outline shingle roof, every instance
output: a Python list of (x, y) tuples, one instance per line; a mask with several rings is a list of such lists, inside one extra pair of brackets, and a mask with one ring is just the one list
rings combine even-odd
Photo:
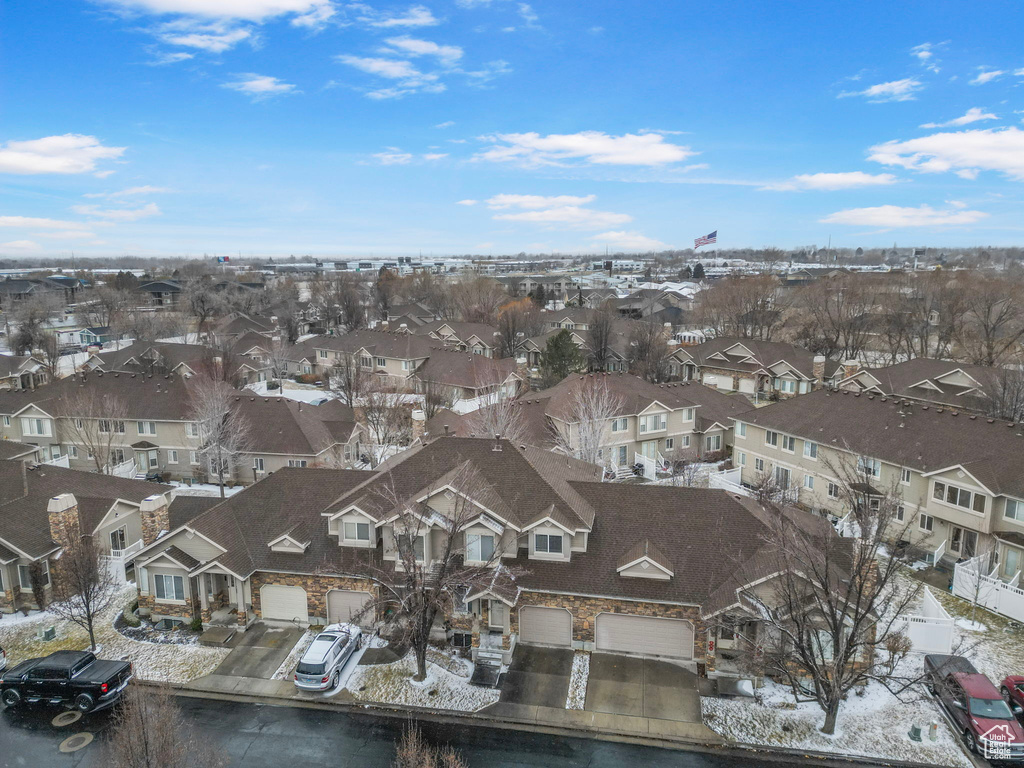
[(354, 353), (365, 347), (372, 355), (400, 359), (421, 359), (429, 357), (431, 350), (437, 347), (437, 341), (410, 333), (395, 333), (371, 330), (360, 330), (337, 336), (318, 336), (303, 343), (315, 349), (324, 349)]
[(170, 529), (174, 530), (184, 525), (221, 502), (221, 498), (214, 496), (200, 496), (179, 494), (171, 501), (168, 512)]
[(340, 443), (347, 442), (356, 426), (354, 412), (336, 399), (319, 406), (279, 397), (262, 397), (240, 392), (235, 398), (236, 406), (252, 427), (252, 452), (303, 456), (316, 455)]
[(20, 458), (29, 455), (38, 450), (37, 446), (10, 440), (0, 440), (0, 460), (6, 460)]
[(424, 382), (430, 382), (443, 385), (470, 388), (483, 388), (502, 383), (518, 369), (514, 358), (495, 359), (472, 353), (451, 350), (433, 349), (429, 358), (415, 371), (415, 378)]
[(498, 330), (495, 326), (483, 323), (442, 320), (437, 320), (409, 329), (413, 333), (419, 335), (427, 335), (440, 329), (444, 326), (449, 327), (460, 341), (467, 342), (471, 337), (476, 336), (484, 343), (491, 347), (499, 345), (496, 336)]
[(958, 465), (962, 466), (993, 492), (1024, 498), (1024, 426), (986, 418), (948, 408), (914, 404), (898, 398), (822, 390), (744, 413), (743, 421), (898, 465), (931, 472)]
[(28, 361), (34, 359), (30, 356), (20, 356), (0, 354), (0, 378), (5, 378), (16, 374), (20, 372), (23, 365)]
[[(884, 394), (925, 400), (957, 407), (978, 410), (986, 408), (989, 399), (985, 391), (996, 391), (998, 369), (929, 358), (917, 358), (886, 367), (862, 369), (879, 382), (879, 387)], [(961, 371), (978, 382), (977, 386), (965, 387), (938, 380), (956, 371)], [(928, 381), (929, 387), (913, 386)]]
[(153, 483), (45, 465), (30, 470), (22, 461), (0, 461), (0, 539), (34, 557), (42, 556), (56, 547), (50, 537), (47, 505), (50, 498), (65, 493), (74, 494), (79, 503), (82, 526), (88, 530), (96, 526), (117, 498), (137, 504), (150, 495), (170, 492), (172, 487)]
[[(806, 377), (812, 378), (814, 354), (806, 349), (788, 343), (762, 341), (729, 337), (719, 337), (694, 346), (684, 347), (683, 351), (697, 361), (700, 365), (748, 372), (767, 367), (783, 360)], [(724, 354), (727, 349), (740, 344), (752, 353), (754, 363), (746, 363), (740, 362), (745, 356), (726, 354), (727, 360), (709, 359), (716, 353)]]

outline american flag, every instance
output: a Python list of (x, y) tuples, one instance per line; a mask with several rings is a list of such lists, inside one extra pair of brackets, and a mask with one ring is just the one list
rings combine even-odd
[(707, 235), (694, 239), (694, 245), (695, 249), (703, 245), (712, 244), (717, 242), (717, 230)]

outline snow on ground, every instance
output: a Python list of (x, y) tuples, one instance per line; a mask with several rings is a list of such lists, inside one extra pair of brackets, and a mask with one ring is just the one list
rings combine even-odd
[(290, 679), (299, 661), (312, 642), (316, 633), (308, 629), (301, 635), (293, 648), (274, 674), (271, 679), (280, 680), (286, 680)]
[(584, 710), (590, 663), (590, 653), (585, 651), (576, 651), (574, 655), (565, 708), (572, 710)]
[(374, 702), (471, 712), (497, 702), (500, 695), (498, 690), (469, 685), (472, 672), (472, 663), (457, 657), (444, 656), (439, 653), (428, 653), (427, 679), (421, 682), (412, 681), (416, 670), (415, 656), (411, 652), (392, 664), (360, 666), (354, 669), (346, 686), (357, 701)]
[[(125, 585), (121, 598), (110, 608), (97, 617), (95, 625), (96, 642), (102, 646), (101, 658), (110, 659), (126, 659), (133, 663), (135, 674), (142, 679), (178, 683), (185, 683), (214, 671), (228, 653), (228, 649), (203, 647), (196, 645), (158, 644), (133, 640), (125, 637), (114, 629), (113, 622), (123, 609), (132, 603), (137, 595), (134, 585)], [(47, 655), (58, 650), (88, 650), (89, 644), (87, 632), (76, 625), (63, 621), (46, 610), (19, 621), (0, 620), (0, 644), (7, 652), (9, 665), (13, 665), (25, 659)], [(56, 626), (57, 638), (52, 641), (41, 641), (35, 636), (41, 627)]]
[[(947, 726), (935, 704), (922, 691), (909, 702), (900, 702), (879, 683), (871, 683), (863, 689), (862, 695), (853, 692), (841, 707), (836, 735), (828, 736), (820, 732), (824, 719), (823, 711), (813, 702), (795, 704), (788, 688), (767, 680), (765, 686), (757, 691), (757, 700), (730, 700), (707, 697), (701, 698), (704, 723), (722, 736), (744, 744), (839, 753), (884, 759), (903, 760), (934, 765), (969, 768), (973, 765), (963, 752), (958, 739)], [(914, 742), (908, 736), (911, 726), (919, 725), (925, 733), (932, 720), (939, 722), (936, 742), (930, 741), (926, 735), (921, 742)]]
[[(194, 483), (190, 485), (180, 481), (171, 481), (166, 484), (177, 487), (178, 488), (177, 495), (186, 496), (212, 496), (219, 497), (221, 490), (220, 486), (215, 484), (201, 483)], [(225, 497), (229, 497), (243, 490), (244, 486), (237, 485), (233, 487), (224, 487), (224, 493)]]

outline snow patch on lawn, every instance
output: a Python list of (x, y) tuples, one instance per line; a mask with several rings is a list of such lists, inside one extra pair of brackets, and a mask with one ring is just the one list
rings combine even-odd
[(357, 701), (407, 705), (442, 710), (472, 712), (497, 702), (500, 694), (498, 690), (469, 685), (473, 664), (463, 659), (448, 657), (440, 658), (441, 654), (433, 654), (428, 657), (427, 681), (418, 684), (412, 680), (416, 670), (415, 656), (411, 652), (400, 660), (390, 664), (358, 666), (348, 680), (347, 687)]
[(590, 659), (590, 653), (585, 651), (578, 651), (574, 654), (565, 708), (571, 710), (583, 710), (585, 706), (587, 684), (589, 675)]
[[(219, 485), (206, 483), (194, 483), (190, 485), (179, 481), (171, 481), (167, 484), (177, 487), (177, 495), (184, 496), (193, 496), (216, 497), (220, 496), (221, 488)], [(224, 492), (225, 498), (229, 497), (243, 490), (245, 486), (237, 485), (234, 487), (224, 487)]]
[(324, 399), (334, 399), (338, 397), (337, 393), (319, 388), (314, 385), (305, 385), (285, 380), (282, 389), (267, 390), (267, 382), (254, 383), (245, 388), (259, 395), (265, 397), (282, 397), (302, 402), (309, 403)]
[(980, 622), (962, 618), (955, 621), (956, 626), (966, 631), (973, 632), (986, 632), (988, 628), (986, 625)]
[[(730, 700), (702, 697), (701, 702), (704, 723), (722, 736), (744, 744), (839, 753), (885, 759), (903, 760), (942, 766), (970, 768), (972, 764), (963, 752), (958, 739), (946, 725), (934, 702), (923, 696), (909, 702), (901, 702), (878, 683), (869, 683), (860, 696), (854, 691), (841, 706), (836, 734), (830, 736), (819, 732), (825, 718), (822, 710), (813, 702), (795, 703), (789, 688), (767, 680), (765, 686), (757, 692), (757, 700)], [(913, 742), (908, 735), (912, 725), (919, 725), (925, 733), (931, 721), (939, 722), (938, 737), (934, 743), (925, 736), (922, 742)]]
[[(174, 644), (159, 644), (130, 639), (120, 634), (114, 627), (114, 621), (124, 608), (134, 602), (137, 594), (134, 585), (127, 585), (115, 604), (97, 616), (94, 628), (97, 643), (102, 646), (102, 658), (115, 660), (124, 659), (132, 662), (136, 676), (142, 679), (175, 683), (185, 683), (213, 672), (230, 651), (226, 649)], [(51, 613), (43, 611), (22, 620), (0, 620), (0, 645), (6, 649), (10, 667), (28, 658), (44, 656), (58, 650), (84, 650), (89, 648), (89, 639), (85, 630), (72, 623), (63, 621)], [(40, 641), (36, 636), (39, 626), (51, 626), (56, 627), (57, 637), (51, 641)]]

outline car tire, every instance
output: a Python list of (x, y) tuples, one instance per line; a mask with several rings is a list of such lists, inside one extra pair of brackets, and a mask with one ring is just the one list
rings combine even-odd
[(340, 670), (337, 670), (334, 675), (331, 681), (331, 691), (337, 688), (340, 682)]
[(976, 754), (978, 753), (977, 744), (974, 734), (969, 730), (965, 730), (963, 736), (964, 743), (969, 752)]
[(83, 713), (89, 713), (95, 706), (95, 699), (91, 694), (85, 693), (81, 693), (74, 699), (74, 705), (77, 710)]
[(5, 689), (0, 696), (3, 702), (8, 708), (12, 708), (18, 706), (22, 700), (20, 693), (14, 689)]
[(928, 693), (933, 696), (937, 696), (937, 691), (934, 685), (929, 682), (926, 686)]

